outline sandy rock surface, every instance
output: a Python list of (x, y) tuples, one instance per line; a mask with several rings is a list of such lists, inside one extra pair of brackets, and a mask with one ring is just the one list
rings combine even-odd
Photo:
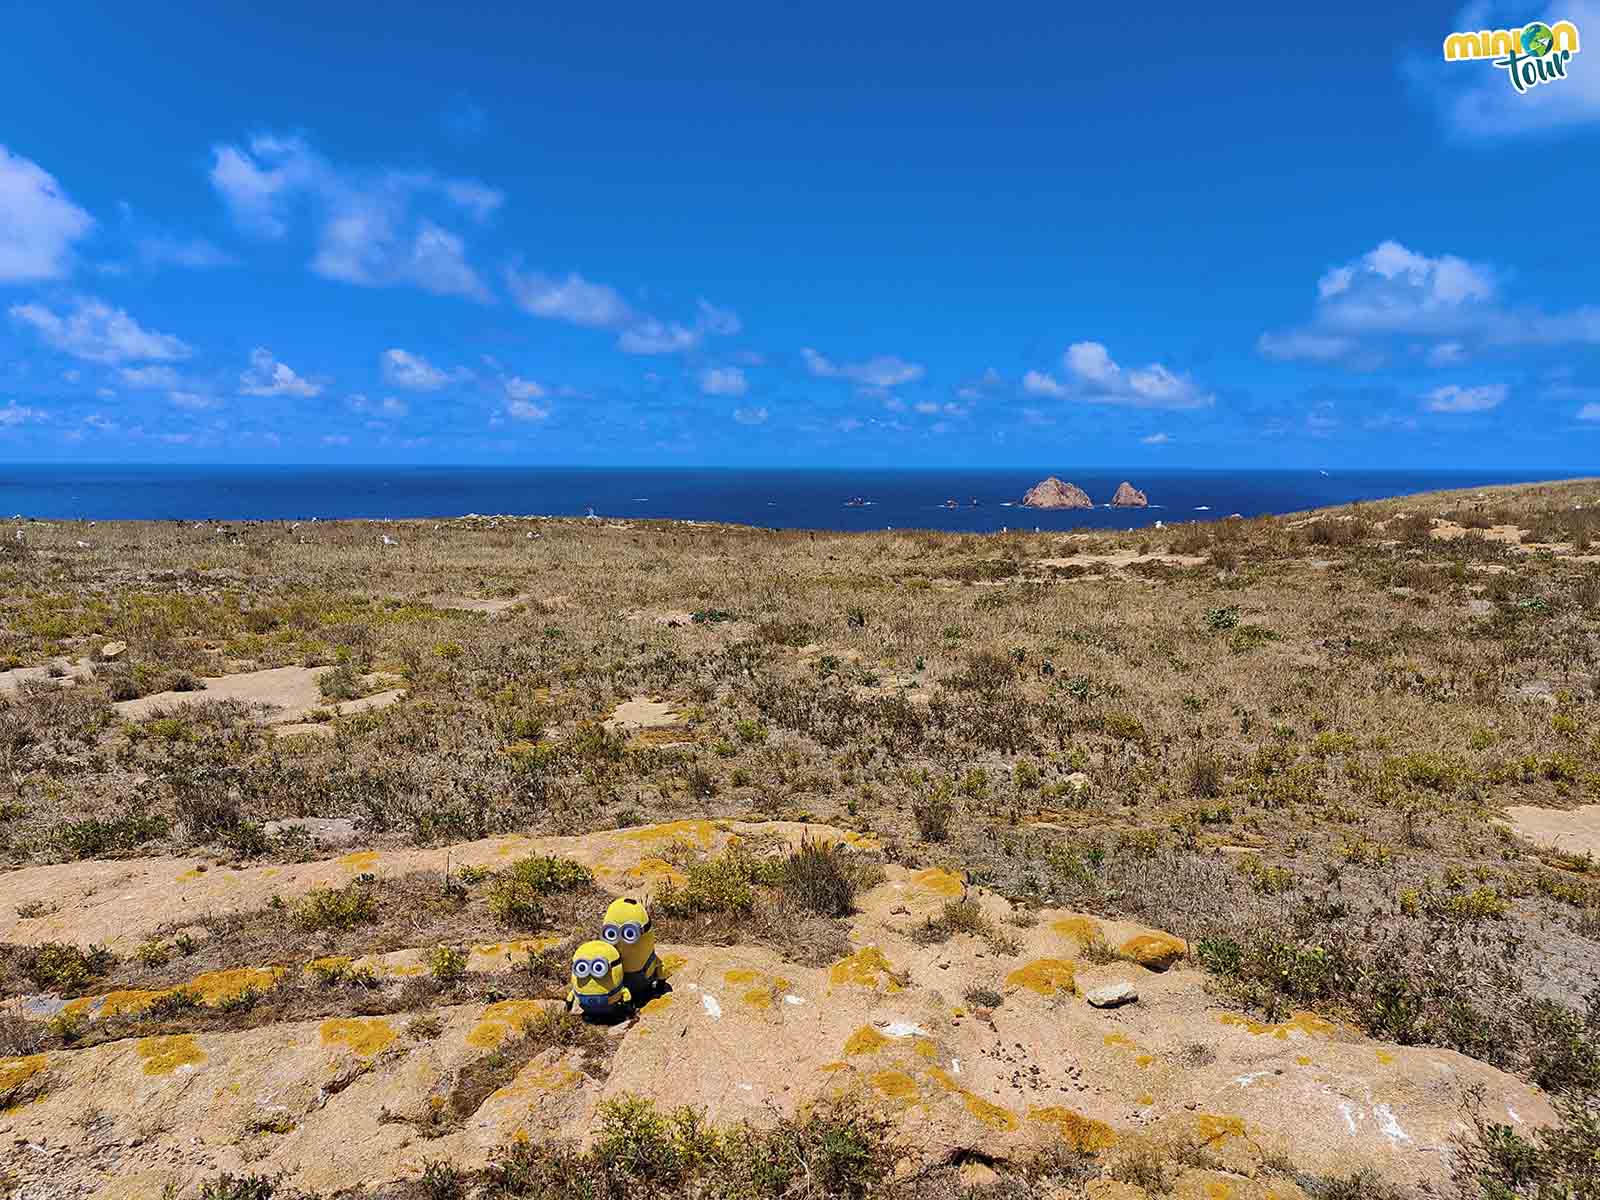
[[(232, 1030), (166, 1034), (0, 1061), (0, 1082), (10, 1106), (0, 1118), (0, 1164), (27, 1194), (157, 1197), (171, 1184), (183, 1195), (220, 1170), (283, 1174), (285, 1184), (325, 1192), (416, 1177), (428, 1159), (448, 1158), (469, 1169), (509, 1137), (586, 1136), (599, 1103), (629, 1093), (703, 1107), (714, 1121), (764, 1121), (826, 1095), (858, 1094), (888, 1113), (923, 1158), (1014, 1159), (1059, 1142), (1094, 1151), (1174, 1136), (1205, 1146), (1221, 1169), (1184, 1176), (1177, 1195), (1294, 1198), (1292, 1185), (1257, 1178), (1264, 1156), (1291, 1150), (1301, 1169), (1333, 1173), (1371, 1165), (1393, 1180), (1439, 1183), (1445, 1177), (1467, 1087), (1481, 1084), (1489, 1117), (1517, 1125), (1551, 1119), (1545, 1097), (1512, 1077), (1450, 1051), (1384, 1045), (1307, 1013), (1264, 1024), (1220, 1005), (1184, 957), (1185, 944), (1164, 932), (1057, 909), (1026, 914), (942, 868), (889, 865), (885, 881), (859, 898), (847, 956), (816, 966), (796, 964), (761, 945), (659, 946), (671, 988), (607, 1034), (618, 1041), (609, 1072), (590, 1073), (570, 1054), (546, 1050), (441, 1137), (423, 1137), (431, 1113), (453, 1094), (469, 1065), (493, 1051), (550, 1001), (514, 1000), (383, 1017), (348, 1016)], [(442, 869), (444, 850), (352, 854), (319, 863), (197, 873), (178, 860), (36, 867), (0, 878), (6, 939), (134, 942), (162, 922), (247, 907), (368, 872)], [(451, 848), (452, 863), (493, 866), (534, 851), (567, 855), (590, 865), (604, 888), (644, 892), (674, 871), (663, 855), (675, 842), (713, 853), (735, 837), (824, 838), (871, 850), (862, 835), (794, 823), (683, 822), (567, 838), (495, 838)], [(1019, 948), (1000, 955), (984, 939), (960, 934), (930, 944), (923, 932), (947, 902), (968, 893)], [(1117, 985), (1137, 989), (1139, 1001), (1109, 1010), (1090, 1006), (1083, 992)], [(422, 971), (423, 947), (380, 956), (395, 979)], [(24, 921), (11, 915), (22, 896), (61, 904), (51, 916)], [(476, 971), (524, 948), (487, 942), (473, 949)], [(1084, 947), (1102, 943), (1121, 952), (1117, 961), (1092, 966)], [(999, 1006), (979, 1008), (965, 998), (975, 988), (1000, 994)], [(238, 979), (195, 981), (222, 997)], [(81, 1115), (93, 1105), (101, 1115), (87, 1133)]]

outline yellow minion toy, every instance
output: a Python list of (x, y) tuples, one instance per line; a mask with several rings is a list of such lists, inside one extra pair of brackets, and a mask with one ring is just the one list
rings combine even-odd
[(579, 946), (573, 956), (572, 977), (567, 998), (569, 1006), (575, 1002), (584, 1015), (606, 1015), (631, 1003), (631, 992), (624, 984), (621, 957), (617, 949), (606, 941), (592, 940)]
[(632, 898), (619, 898), (610, 904), (604, 916), (602, 934), (607, 944), (615, 946), (620, 953), (624, 978), (633, 995), (643, 999), (659, 986), (663, 978), (662, 966), (655, 952), (655, 938), (648, 911), (640, 901)]

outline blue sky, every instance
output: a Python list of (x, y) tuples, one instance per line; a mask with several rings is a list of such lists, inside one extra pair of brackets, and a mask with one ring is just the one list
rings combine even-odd
[(1567, 78), (1518, 94), (1492, 64), (1441, 61), (1448, 32), (1565, 19), (1600, 40), (1600, 0), (1551, 9), (1400, 3), (1261, 12), (1158, 5), (1086, 15), (1064, 5), (597, 6), (580, 13), (465, 5), (8, 6), (0, 102), (0, 460), (647, 464), (1592, 467), (1600, 445), (1600, 43), (1572, 57)]

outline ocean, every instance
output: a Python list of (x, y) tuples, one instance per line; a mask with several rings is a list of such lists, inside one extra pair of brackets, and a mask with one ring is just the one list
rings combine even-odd
[[(1281, 513), (1416, 492), (1555, 478), (1559, 472), (1305, 470), (1007, 469), (961, 470), (438, 467), (422, 466), (194, 466), (26, 464), (0, 466), (0, 515), (56, 519), (181, 519), (250, 520), (449, 517), (470, 513), (647, 518), (731, 522), (766, 527), (855, 531), (909, 528), (988, 533), (1006, 528), (1133, 528), (1147, 524)], [(1092, 510), (1043, 511), (1012, 507), (1030, 486), (1051, 473), (1080, 485), (1098, 505)], [(1148, 509), (1115, 509), (1105, 506), (1124, 478), (1149, 495)]]

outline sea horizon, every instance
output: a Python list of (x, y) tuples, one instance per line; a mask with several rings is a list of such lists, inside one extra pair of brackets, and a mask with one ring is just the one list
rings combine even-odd
[[(686, 466), (516, 466), (457, 464), (163, 464), (105, 463), (0, 463), (0, 515), (49, 520), (406, 520), (487, 515), (705, 521), (772, 528), (866, 531), (894, 528), (990, 533), (1010, 528), (1136, 528), (1154, 523), (1270, 515), (1432, 491), (1586, 477), (1578, 472), (1456, 468), (1439, 470), (1274, 468), (883, 468)], [(1078, 484), (1095, 503), (1092, 509), (1030, 509), (1019, 505), (1025, 490), (1050, 475)], [(1147, 494), (1148, 507), (1113, 507), (1108, 503), (1123, 480)]]

